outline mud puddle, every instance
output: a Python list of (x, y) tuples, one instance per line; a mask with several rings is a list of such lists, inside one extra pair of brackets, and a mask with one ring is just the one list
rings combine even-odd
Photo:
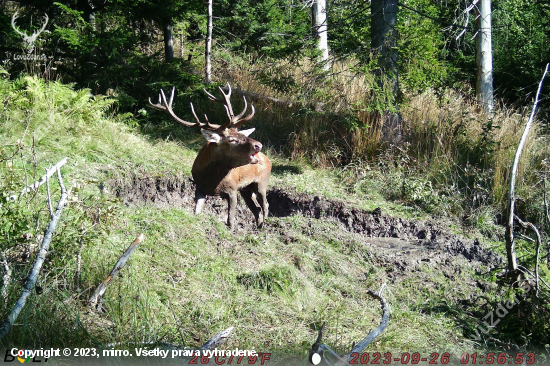
[[(442, 272), (461, 272), (459, 267), (467, 263), (497, 266), (502, 264), (502, 258), (478, 242), (455, 234), (442, 222), (404, 219), (387, 216), (379, 208), (371, 212), (357, 208), (349, 207), (346, 203), (282, 188), (274, 187), (269, 190), (268, 197), (270, 208), (270, 216), (283, 217), (294, 215), (302, 215), (313, 223), (321, 219), (330, 221), (335, 227), (333, 234), (337, 237), (351, 235), (354, 241), (368, 244), (382, 261), (389, 265), (396, 265), (403, 270), (417, 270), (422, 262), (449, 268), (441, 268)], [(136, 175), (128, 179), (111, 181), (110, 185), (114, 193), (127, 205), (154, 205), (160, 207), (179, 207), (191, 212), (194, 208), (194, 183), (187, 177), (163, 176), (156, 177)], [(224, 222), (227, 214), (227, 205), (225, 200), (209, 196), (204, 209), (204, 213), (215, 215)], [(237, 230), (256, 230), (250, 211), (240, 199), (237, 209)], [(269, 218), (265, 230), (277, 232), (281, 235), (286, 235), (284, 230), (269, 224)]]

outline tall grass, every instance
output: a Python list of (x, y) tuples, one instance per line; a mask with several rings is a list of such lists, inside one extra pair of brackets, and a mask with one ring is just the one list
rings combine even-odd
[[(315, 70), (307, 60), (294, 65), (287, 61), (269, 62), (264, 60), (240, 59), (233, 57), (214, 66), (220, 82), (230, 81), (246, 91), (277, 99), (254, 98), (258, 111), (255, 120), (261, 123), (259, 138), (284, 152), (293, 158), (306, 159), (315, 165), (333, 167), (363, 162), (400, 165), (411, 176), (422, 177), (430, 181), (434, 189), (446, 191), (446, 195), (459, 196), (466, 200), (462, 206), (474, 210), (482, 205), (491, 204), (497, 211), (504, 211), (510, 165), (527, 117), (526, 110), (509, 108), (498, 102), (492, 118), (482, 112), (473, 98), (473, 91), (468, 89), (438, 91), (429, 89), (421, 93), (405, 93), (400, 107), (403, 141), (398, 147), (404, 154), (399, 158), (385, 152), (388, 148), (393, 149), (383, 137), (383, 119), (380, 112), (387, 106), (387, 90), (380, 88), (372, 76), (356, 70), (352, 60), (334, 64), (330, 74), (326, 75)], [(528, 191), (536, 181), (537, 168), (542, 160), (548, 156), (547, 137), (535, 126), (530, 134), (522, 160), (521, 171), (522, 177), (520, 190)]]

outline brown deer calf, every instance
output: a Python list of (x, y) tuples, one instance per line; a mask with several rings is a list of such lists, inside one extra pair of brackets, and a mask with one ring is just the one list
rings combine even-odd
[(148, 105), (153, 108), (167, 113), (177, 122), (185, 126), (201, 128), (201, 131), (207, 142), (200, 151), (192, 166), (192, 175), (196, 184), (195, 199), (195, 214), (199, 214), (203, 208), (206, 195), (223, 197), (228, 201), (228, 212), (227, 225), (234, 229), (237, 198), (237, 191), (239, 192), (254, 215), (258, 227), (262, 226), (268, 214), (268, 204), (266, 194), (271, 168), (271, 161), (260, 151), (262, 147), (261, 143), (248, 137), (255, 128), (240, 131), (236, 129), (252, 118), (255, 112), (254, 107), (251, 106), (252, 111), (247, 117), (243, 118), (247, 108), (246, 98), (243, 97), (245, 104), (243, 111), (238, 115), (234, 115), (230, 100), (232, 89), (228, 82), (229, 91), (225, 94), (221, 87), (219, 88), (225, 100), (221, 100), (204, 90), (211, 101), (223, 103), (228, 116), (228, 121), (221, 125), (210, 124), (207, 117), (205, 123), (201, 123), (194, 110), (192, 102), (191, 109), (196, 121), (195, 123), (185, 121), (175, 115), (172, 109), (172, 105), (174, 94), (173, 88), (168, 102), (162, 89), (159, 93), (159, 103), (153, 104), (150, 99)]

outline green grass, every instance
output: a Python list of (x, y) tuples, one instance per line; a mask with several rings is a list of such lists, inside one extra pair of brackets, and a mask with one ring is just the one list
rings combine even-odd
[[(107, 101), (56, 83), (45, 84), (32, 77), (13, 83), (3, 80), (0, 89), (14, 98), (0, 116), (0, 141), (1, 147), (0, 186), (7, 195), (13, 194), (42, 174), (43, 168), (65, 156), (70, 158), (62, 173), (68, 187), (73, 187), (69, 204), (64, 212), (40, 281), (44, 291), (41, 295), (33, 294), (11, 332), (0, 344), (22, 347), (97, 346), (113, 343), (129, 346), (133, 343), (161, 341), (193, 347), (199, 346), (220, 330), (236, 326), (226, 347), (304, 355), (315, 340), (318, 328), (326, 320), (325, 342), (339, 351), (348, 350), (351, 344), (360, 340), (380, 322), (380, 305), (366, 293), (387, 283), (386, 297), (391, 305), (391, 324), (368, 350), (429, 352), (478, 349), (464, 335), (458, 323), (462, 318), (451, 311), (440, 311), (442, 302), (452, 309), (461, 298), (482, 293), (472, 283), (473, 269), (467, 266), (451, 280), (443, 276), (436, 266), (422, 263), (415, 276), (392, 277), (388, 267), (380, 264), (377, 249), (358, 241), (351, 233), (341, 232), (334, 222), (297, 216), (268, 218), (268, 230), (230, 231), (218, 218), (205, 215), (193, 216), (190, 209), (157, 207), (152, 205), (126, 206), (110, 192), (109, 181), (122, 180), (137, 173), (150, 176), (187, 176), (196, 153), (197, 135), (189, 135), (188, 140), (157, 139), (128, 126), (130, 117), (106, 117)], [(268, 152), (274, 163), (271, 185), (345, 201), (353, 206), (370, 210), (379, 207), (390, 214), (411, 217), (426, 217), (426, 213), (386, 199), (375, 174), (358, 176), (345, 170), (315, 169), (302, 162), (291, 162)], [(2, 228), (2, 248), (15, 271), (7, 306), (2, 307), (1, 316), (6, 317), (20, 290), (20, 284), (33, 262), (22, 259), (20, 252), (30, 244), (34, 244), (49, 220), (43, 186), (35, 196), (28, 195), (17, 202), (2, 201), (4, 212), (27, 223), (20, 227)], [(140, 232), (147, 237), (106, 292), (103, 315), (86, 312), (86, 301), (122, 253)], [(32, 136), (45, 121), (52, 121), (33, 145)], [(61, 112), (54, 107), (67, 100), (72, 102)], [(58, 197), (58, 187), (52, 178), (52, 197)], [(82, 259), (81, 272), (77, 271), (77, 256), (80, 251)], [(33, 233), (33, 240), (20, 239), (26, 232)]]

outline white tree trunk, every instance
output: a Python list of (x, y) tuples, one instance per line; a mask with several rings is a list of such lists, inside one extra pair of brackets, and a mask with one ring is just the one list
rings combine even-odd
[(314, 29), (318, 40), (317, 47), (321, 53), (321, 58), (322, 66), (324, 70), (328, 71), (330, 67), (329, 59), (328, 38), (327, 25), (326, 4), (326, 0), (314, 0), (312, 7), (312, 21)]
[(212, 34), (212, 30), (213, 26), (212, 19), (212, 14), (213, 0), (208, 0), (207, 26), (207, 35), (205, 49), (205, 74), (207, 82), (211, 83), (211, 56)]
[(163, 25), (164, 37), (165, 55), (165, 59), (166, 61), (173, 60), (174, 56), (174, 52), (173, 31), (171, 21), (166, 21)]
[(476, 23), (477, 27), (476, 50), (477, 76), (476, 74), (476, 94), (478, 103), (482, 106), (484, 111), (490, 114), (493, 110), (493, 85), (492, 62), (492, 49), (491, 14), (491, 0), (481, 0), (476, 11), (477, 18)]

